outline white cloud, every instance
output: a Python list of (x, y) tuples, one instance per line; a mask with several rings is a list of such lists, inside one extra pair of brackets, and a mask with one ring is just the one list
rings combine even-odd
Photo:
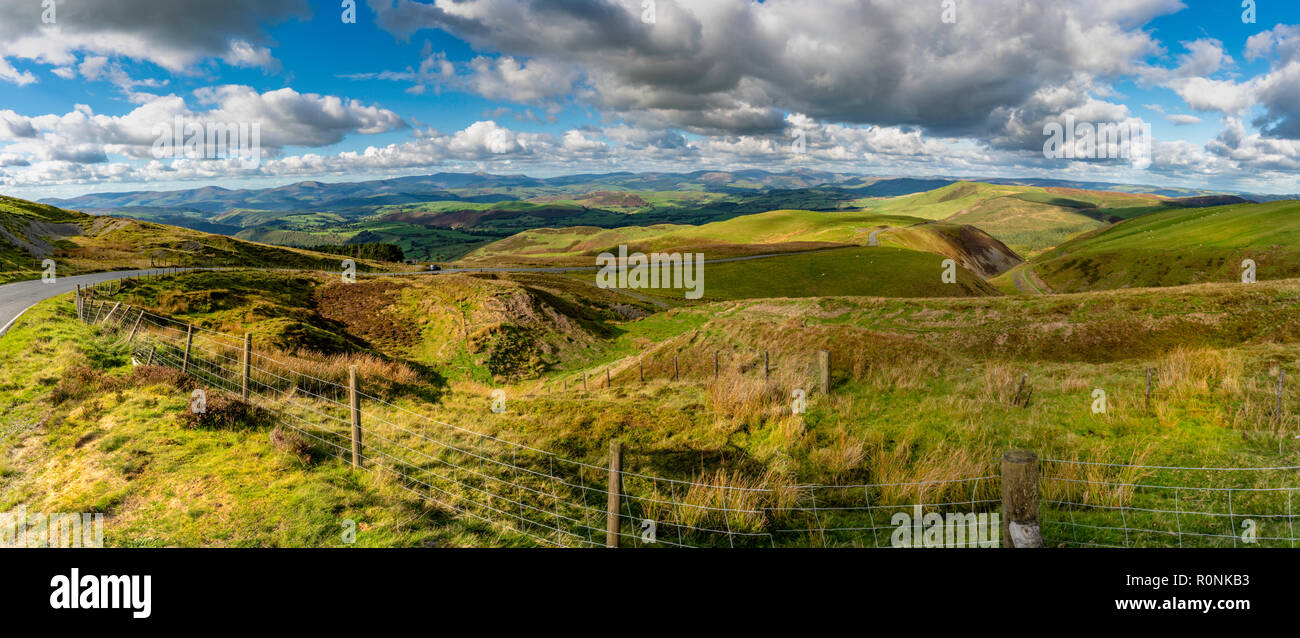
[(266, 44), (269, 40), (264, 31), (267, 24), (308, 17), (311, 11), (305, 0), (168, 0), (163, 8), (155, 0), (114, 0), (110, 2), (59, 2), (56, 24), (41, 23), (41, 12), (31, 2), (0, 2), (0, 79), (25, 85), (36, 80), (30, 72), (16, 73), (11, 63), (14, 58), (65, 67), (74, 64), (79, 53), (95, 57), (122, 58), (149, 62), (173, 72), (186, 72), (203, 59), (220, 59), (236, 66), (272, 67), (274, 63)]

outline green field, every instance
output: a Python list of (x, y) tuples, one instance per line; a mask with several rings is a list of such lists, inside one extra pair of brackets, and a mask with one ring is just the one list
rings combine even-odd
[(872, 212), (905, 215), (978, 227), (1006, 244), (1021, 255), (1030, 256), (1084, 233), (1105, 227), (1109, 220), (1163, 209), (1162, 198), (1110, 192), (1000, 185), (963, 182), (929, 192), (868, 202), (864, 206)]
[(1032, 267), (1056, 290), (1071, 291), (1241, 281), (1243, 259), (1253, 259), (1257, 264), (1257, 277), (1260, 281), (1300, 277), (1300, 202), (1279, 201), (1260, 204), (1247, 204), (1199, 209), (1176, 209), (1153, 213), (1125, 221), (1103, 231), (1075, 239), (1032, 259)]
[[(995, 288), (964, 268), (956, 267), (957, 283), (947, 284), (941, 281), (943, 255), (891, 247), (845, 248), (748, 260), (705, 264), (703, 270), (702, 301), (767, 298), (842, 296), (916, 297), (956, 297), (1000, 294)], [(634, 292), (670, 301), (685, 302), (684, 290), (669, 288), (637, 288)], [(594, 272), (575, 276), (594, 284), (598, 278)]]

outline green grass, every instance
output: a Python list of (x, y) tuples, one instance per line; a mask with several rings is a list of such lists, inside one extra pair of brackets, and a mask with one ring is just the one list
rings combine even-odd
[(1107, 192), (961, 182), (928, 192), (867, 202), (866, 207), (871, 211), (884, 214), (900, 214), (957, 224), (972, 224), (1005, 243), (1019, 254), (1029, 256), (1058, 245), (1078, 235), (1104, 227), (1111, 217), (1127, 217), (1164, 208), (1159, 197)]
[(1123, 222), (1103, 231), (1078, 238), (1033, 259), (1034, 269), (1056, 290), (1067, 291), (1178, 285), (1195, 283), (1241, 281), (1241, 262), (1248, 258), (1256, 261), (1258, 280), (1283, 279), (1300, 275), (1300, 204), (1292, 200), (1259, 204), (1248, 204), (1199, 209), (1176, 209), (1153, 213)]
[[(209, 267), (251, 266), (271, 268), (296, 268), (333, 271), (341, 270), (341, 259), (337, 256), (300, 249), (274, 246), (238, 240), (227, 236), (123, 218), (97, 217), (7, 197), (0, 196), (0, 223), (7, 233), (41, 250), (28, 250), (8, 240), (0, 241), (0, 263), (6, 267), (0, 281), (37, 278), (42, 257), (49, 257), (56, 262), (59, 275), (67, 275), (108, 270), (148, 268), (155, 265)], [(357, 259), (357, 269), (364, 271), (393, 269), (396, 265)]]
[[(726, 300), (681, 307), (631, 321), (606, 312), (618, 297), (570, 278), (550, 275), (419, 278), (408, 284), (297, 284), (215, 272), (210, 279), (185, 279), (191, 291), (227, 289), (236, 304), (192, 307), (182, 315), (238, 334), (264, 314), (340, 310), (346, 333), (360, 339), (390, 324), (419, 328), (418, 343), (384, 351), (411, 364), (422, 363), (449, 379), (435, 397), (408, 392), (396, 401), (413, 412), (599, 465), (611, 438), (624, 440), (626, 470), (684, 479), (727, 475), (759, 484), (904, 482), (997, 474), (997, 457), (1010, 446), (1031, 449), (1048, 458), (1181, 466), (1267, 466), (1300, 464), (1300, 404), (1294, 392), (1285, 396), (1286, 419), (1275, 424), (1270, 415), (1278, 369), (1300, 369), (1294, 345), (1300, 341), (1300, 281), (1047, 295), (962, 298), (815, 297)], [(119, 524), (139, 544), (330, 544), (335, 521), (314, 512), (361, 488), (386, 498), (381, 486), (347, 484), (348, 470), (324, 463), (288, 471), (296, 484), (262, 468), (260, 432), (188, 430), (155, 438), (128, 428), (164, 426), (152, 416), (183, 404), (184, 395), (161, 387), (131, 387), (118, 398), (80, 397), (60, 408), (46, 398), (66, 366), (78, 363), (110, 375), (126, 373), (120, 347), (46, 304), (0, 341), (0, 362), (16, 371), (0, 395), (17, 418), (39, 419), (50, 408), (76, 426), (48, 444), (65, 456), (29, 458), (9, 450), (0, 486), (32, 498), (101, 499), (89, 505), (122, 512)], [(502, 379), (454, 372), (457, 365), (482, 366), (483, 351), (464, 350), (462, 340), (503, 324), (537, 327), (548, 316), (547, 364), (534, 374)], [(261, 501), (260, 517), (286, 516), (288, 531), (247, 523), (250, 512), (232, 507), (238, 526), (215, 512), (170, 499), (135, 520), (125, 511), (145, 495), (190, 494), (188, 490), (119, 492), (157, 469), (187, 487), (199, 476), (216, 478), (202, 485), (216, 495)], [(1260, 487), (1294, 478), (1261, 472), (1245, 476), (1178, 476), (1169, 472), (1102, 469), (1087, 475), (1092, 480), (1207, 486)], [(792, 388), (815, 388), (815, 351), (831, 351), (833, 393), (812, 393), (807, 415), (791, 415), (786, 407)], [(431, 517), (427, 533), (450, 543), (510, 544), (516, 540), (476, 537), (460, 523)], [(911, 258), (889, 247), (851, 249), (746, 262), (737, 265), (828, 256), (841, 260)], [(1098, 505), (1115, 498), (1134, 507), (1169, 506), (1158, 494), (1064, 494)], [(764, 286), (813, 285), (811, 274), (784, 267), (758, 279)], [(1118, 525), (1103, 513), (1045, 508), (1044, 519)], [(957, 496), (949, 492), (871, 493), (893, 504)], [(1053, 528), (1049, 543), (1115, 542), (1114, 535), (1098, 530), (1074, 539)], [(1010, 406), (1009, 398), (1023, 373), (1034, 390), (1029, 407)], [(173, 465), (174, 446), (203, 454), (192, 474)], [(704, 290), (720, 282), (736, 291), (758, 284), (717, 274), (707, 266)], [(1142, 406), (1146, 368), (1158, 369), (1152, 411)], [(488, 411), (491, 389), (505, 389), (510, 406), (504, 415)], [(1091, 412), (1092, 391), (1105, 389), (1111, 407), (1105, 415)], [(1216, 521), (1182, 521), (1187, 530), (1227, 530)], [(1275, 513), (1280, 503), (1242, 500), (1255, 513)], [(871, 543), (860, 534), (830, 537), (830, 544)], [(108, 433), (75, 448), (92, 424)], [(1191, 501), (1182, 504), (1216, 512), (1227, 503)], [(394, 532), (382, 544), (421, 542)], [(769, 353), (773, 376), (763, 379), (763, 352)], [(281, 515), (282, 500), (307, 511)], [(66, 477), (83, 475), (100, 482), (83, 485)], [(721, 362), (720, 380), (713, 382), (714, 353)], [(855, 272), (854, 262), (839, 261), (840, 272)], [(375, 508), (402, 510), (403, 505), (374, 503)], [(590, 390), (578, 390), (585, 373)]]
[[(999, 293), (977, 276), (960, 267), (956, 268), (957, 282), (948, 285), (941, 280), (944, 258), (940, 255), (892, 247), (848, 248), (741, 261), (704, 264), (702, 301), (765, 298), (843, 296), (919, 297), (979, 296)], [(684, 301), (685, 289), (647, 288), (633, 291), (665, 299)], [(583, 273), (574, 275), (594, 283), (597, 273)]]
[[(355, 546), (480, 546), (518, 543), (498, 531), (459, 521), (371, 473), (359, 472), (317, 447), (308, 462), (274, 448), (269, 439), (270, 424), (256, 423), (229, 430), (183, 428), (179, 418), (189, 404), (188, 391), (157, 382), (117, 383), (134, 373), (121, 338), (75, 322), (67, 296), (39, 304), (0, 340), (0, 358), (7, 375), (0, 392), (6, 424), (38, 424), (0, 441), (0, 456), (6, 471), (0, 474), (0, 512), (24, 504), (30, 512), (97, 512), (105, 515), (105, 544), (111, 546), (344, 547), (342, 523), (350, 519), (358, 524)], [(73, 395), (60, 401), (52, 394), (63, 383)], [(81, 381), (68, 386), (70, 375)]]

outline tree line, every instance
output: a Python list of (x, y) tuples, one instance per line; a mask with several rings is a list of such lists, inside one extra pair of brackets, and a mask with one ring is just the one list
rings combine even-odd
[(310, 246), (304, 248), (318, 252), (341, 255), (357, 259), (366, 259), (391, 262), (401, 262), (405, 258), (401, 247), (395, 244), (387, 243), (371, 242), (369, 243), (345, 244), (333, 244)]

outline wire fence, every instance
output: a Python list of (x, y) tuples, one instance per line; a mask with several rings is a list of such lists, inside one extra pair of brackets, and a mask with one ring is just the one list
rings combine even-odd
[[(119, 331), (136, 363), (178, 369), (209, 387), (247, 399), (305, 438), (316, 448), (350, 461), (355, 447), (365, 470), (382, 474), (420, 499), (544, 546), (606, 546), (611, 533), (623, 547), (851, 547), (954, 546), (954, 526), (959, 546), (998, 545), (1002, 480), (992, 461), (984, 475), (927, 481), (841, 485), (783, 485), (721, 471), (674, 479), (626, 470), (614, 473), (601, 459), (575, 459), (425, 415), (427, 405), (360, 389), (287, 354), (254, 350), (242, 337), (207, 329), (132, 307), (84, 296), (77, 301), (82, 319)], [(1047, 458), (1039, 463), (1040, 521), (1048, 546), (1167, 547), (1296, 546), (1293, 479), (1299, 467), (1247, 468), (1196, 468), (1111, 464)], [(919, 538), (939, 521), (938, 545)], [(353, 438), (354, 418), (361, 426), (361, 437)]]
[(1101, 463), (1073, 460), (1045, 459), (1041, 461), (1040, 489), (1042, 493), (1040, 516), (1044, 535), (1057, 545), (1117, 547), (1296, 547), (1296, 518), (1300, 513), (1295, 497), (1295, 478), (1300, 466), (1262, 467), (1178, 467)]
[[(356, 415), (363, 427), (358, 446), (364, 469), (383, 473), (417, 497), (485, 523), (511, 531), (544, 546), (605, 546), (611, 529), (623, 547), (658, 546), (674, 547), (891, 546), (897, 515), (924, 512), (995, 512), (999, 503), (997, 475), (906, 483), (775, 486), (724, 472), (684, 478), (669, 478), (625, 470), (618, 472), (618, 525), (608, 525), (611, 472), (599, 459), (575, 459), (435, 419), (400, 401), (358, 390)], [(121, 331), (136, 363), (179, 369), (205, 385), (240, 397), (246, 380), (249, 402), (273, 414), (277, 422), (298, 432), (318, 448), (349, 461), (352, 453), (352, 388), (341, 380), (306, 372), (287, 357), (247, 349), (246, 377), (244, 338), (195, 326), (165, 316), (89, 297), (82, 310), (85, 321)], [(982, 528), (983, 538), (996, 532)]]

